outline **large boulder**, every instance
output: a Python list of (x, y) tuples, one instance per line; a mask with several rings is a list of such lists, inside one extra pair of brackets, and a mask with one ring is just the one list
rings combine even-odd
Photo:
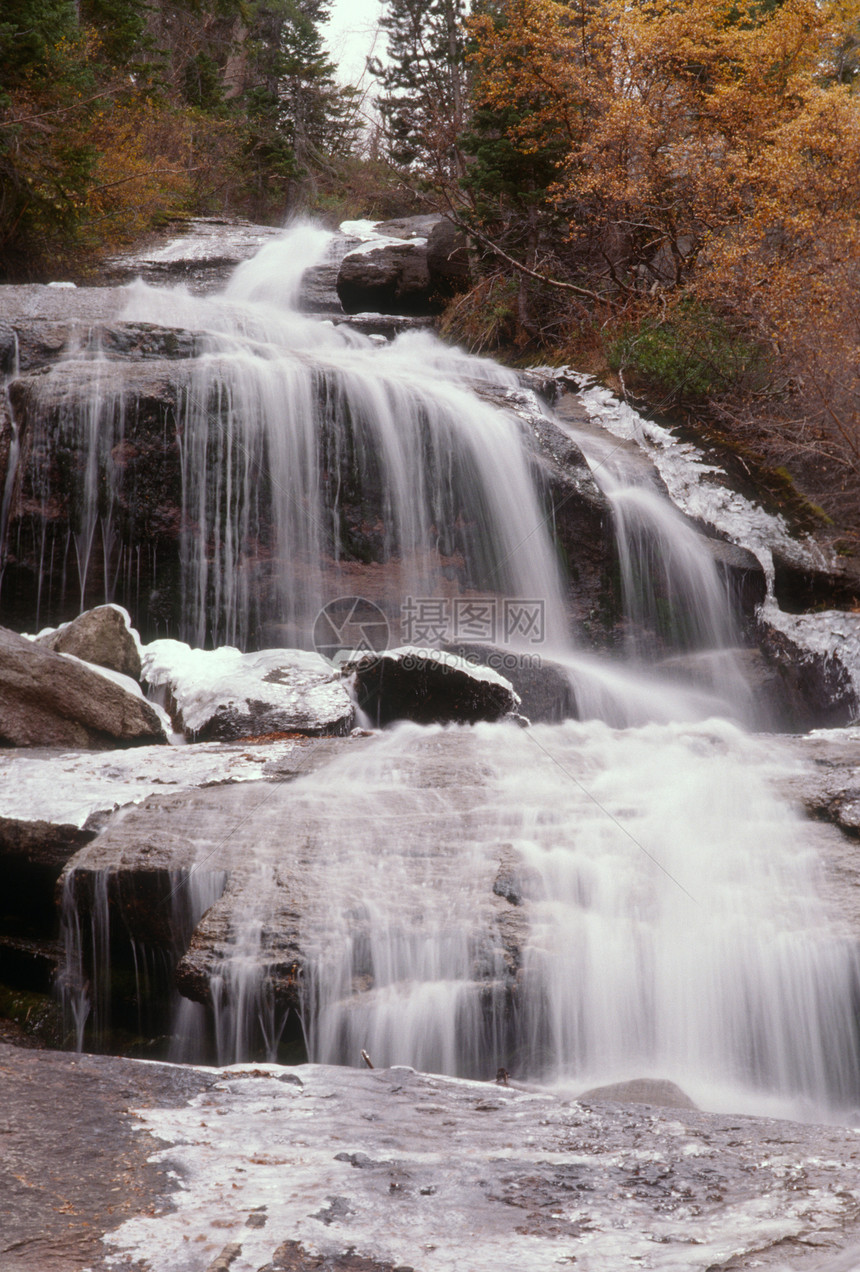
[(860, 717), (860, 619), (857, 614), (832, 611), (809, 615), (785, 614), (771, 602), (761, 607), (757, 622), (758, 645), (764, 664), (777, 681), (777, 698), (780, 708), (779, 722), (782, 728), (801, 731), (818, 727), (838, 727), (853, 723)]
[(405, 646), (395, 650), (368, 654), (345, 667), (353, 676), (358, 703), (376, 724), (385, 725), (396, 720), (407, 719), (423, 724), (453, 722), (495, 721), (518, 712), (521, 701), (510, 682), (491, 668), (473, 664), (451, 653)]
[(245, 654), (230, 646), (211, 651), (194, 650), (182, 641), (159, 640), (144, 649), (143, 675), (148, 685), (165, 690), (166, 703), (178, 728), (200, 740), (225, 740), (287, 732), (314, 736), (347, 734), (354, 723), (355, 708), (337, 672), (321, 655), (300, 650), (267, 650)]
[(670, 1108), (695, 1110), (699, 1107), (673, 1082), (665, 1079), (642, 1078), (591, 1088), (577, 1097), (579, 1101), (593, 1101), (629, 1104), (642, 1104), (657, 1108)]
[(141, 663), (138, 641), (131, 628), (131, 621), (127, 611), (118, 606), (105, 605), (86, 612), (58, 629), (37, 637), (36, 643), (55, 652), (71, 654), (84, 661), (98, 665), (136, 679), (140, 679)]
[(490, 668), (502, 674), (508, 681), (520, 700), (519, 711), (532, 723), (554, 723), (577, 716), (576, 697), (570, 674), (564, 665), (542, 654), (533, 654), (507, 646), (476, 642), (455, 642), (445, 648), (476, 668)]
[(468, 255), (464, 238), (446, 217), (421, 216), (380, 223), (373, 227), (373, 236), (345, 254), (340, 264), (336, 290), (346, 313), (376, 312), (409, 315), (440, 313), (449, 296), (468, 285)]
[(0, 744), (12, 746), (36, 746), (102, 749), (119, 746), (166, 742), (162, 721), (152, 705), (133, 692), (133, 681), (124, 687), (77, 660), (45, 649), (6, 629), (0, 629)]

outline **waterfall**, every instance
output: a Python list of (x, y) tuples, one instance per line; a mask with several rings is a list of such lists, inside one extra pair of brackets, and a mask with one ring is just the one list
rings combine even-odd
[[(622, 659), (579, 649), (570, 631), (546, 494), (522, 418), (497, 402), (517, 382), (512, 373), (412, 331), (386, 344), (294, 312), (299, 275), (327, 249), (327, 234), (304, 226), (239, 269), (223, 295), (207, 298), (135, 284), (126, 290), (125, 319), (140, 324), (169, 322), (194, 333), (191, 362), (157, 361), (157, 383), (171, 382), (165, 437), (180, 459), (179, 635), (196, 645), (310, 646), (315, 616), (328, 601), (358, 594), (381, 608), (396, 636), (404, 605), (418, 598), (538, 598), (545, 609), (545, 652), (570, 676), (581, 720), (523, 730), (506, 724), (465, 729), (400, 726), (292, 783), (288, 813), (256, 816), (247, 851), (256, 881), (232, 915), (231, 948), (212, 974), (208, 1023), (218, 1061), (277, 1055), (284, 1019), (266, 986), (265, 937), (294, 834), (316, 873), (315, 894), (300, 916), (302, 1021), (309, 1058), (328, 1063), (406, 1064), (481, 1078), (504, 1066), (519, 1078), (578, 1086), (648, 1075), (673, 1079), (709, 1108), (792, 1111), (850, 1108), (860, 1094), (859, 979), (857, 940), (834, 920), (804, 825), (770, 790), (761, 746), (724, 718), (749, 719), (749, 694), (732, 652), (739, 639), (728, 590), (696, 532), (646, 483), (596, 455), (591, 464), (614, 513), (625, 622)], [(108, 600), (133, 573), (130, 542), (117, 527), (132, 516), (121, 461), (135, 413), (104, 352), (84, 344), (44, 378), (40, 391), (55, 402), (72, 377), (86, 386), (83, 420), (55, 410), (51, 444), (69, 451), (75, 429), (82, 506), (69, 543), (42, 546), (68, 554), (83, 604), (96, 574)], [(80, 1046), (87, 1016), (107, 1013), (100, 972), (111, 954), (107, 891), (99, 892), (90, 934), (67, 907), (67, 1002)], [(181, 1007), (176, 1058), (198, 1059), (202, 1008)], [(189, 902), (177, 930), (186, 933), (225, 883)], [(29, 476), (51, 498), (51, 471)], [(200, 827), (201, 842), (220, 843), (221, 829)]]
[[(612, 701), (611, 686), (617, 669), (610, 673), (581, 662), (569, 664), (579, 691), (582, 714), (631, 725), (655, 718), (675, 719), (698, 715), (728, 713), (746, 723), (753, 723), (749, 689), (735, 655), (741, 639), (730, 587), (706, 549), (703, 537), (657, 487), (653, 473), (628, 455), (623, 448), (572, 427), (565, 429), (585, 453), (597, 482), (611, 503), (620, 577), (628, 687), (624, 709)], [(666, 712), (655, 716), (653, 706), (655, 679), (662, 679)], [(629, 669), (648, 670), (648, 683), (644, 702), (641, 688), (630, 681)]]
[[(138, 887), (109, 869), (89, 866), (83, 869), (71, 868), (60, 879), (60, 935), (65, 957), (54, 989), (61, 1004), (65, 1039), (78, 1051), (107, 1049), (120, 1032), (139, 1046), (167, 1019), (183, 1020), (183, 1004), (173, 984), (173, 971), (199, 920), (222, 894), (227, 879), (223, 872), (207, 870), (157, 872)], [(155, 905), (163, 912), (162, 934), (158, 944), (138, 938), (136, 912)], [(195, 1045), (188, 1041), (183, 1058), (196, 1060)], [(202, 1024), (199, 1010), (194, 1014), (197, 1027)]]
[[(427, 333), (407, 332), (389, 344), (302, 315), (291, 309), (302, 272), (325, 253), (330, 234), (301, 226), (240, 268), (224, 293), (210, 299), (136, 283), (127, 288), (123, 320), (135, 324), (164, 324), (194, 332), (187, 359), (171, 355), (181, 336), (164, 337), (155, 353), (121, 367), (89, 336), (28, 390), (32, 426), (45, 432), (44, 444), (32, 446), (25, 482), (42, 508), (31, 533), (42, 536), (41, 557), (53, 552), (69, 562), (61, 605), (116, 601), (149, 618), (151, 606), (137, 591), (131, 563), (136, 544), (165, 542), (164, 511), (154, 510), (149, 485), (170, 486), (157, 469), (170, 449), (178, 449), (179, 592), (171, 633), (199, 647), (308, 647), (320, 608), (338, 596), (360, 594), (383, 609), (396, 632), (408, 600), (464, 595), (543, 599), (547, 633), (561, 643), (567, 638), (561, 574), (519, 417), (477, 396), (475, 387), (512, 388), (517, 379), (492, 363), (447, 350)], [(74, 479), (76, 512), (68, 541), (57, 541), (51, 526), (58, 455)], [(161, 452), (148, 425), (149, 466), (143, 462), (138, 419), (163, 422)], [(374, 563), (357, 581), (356, 569)]]

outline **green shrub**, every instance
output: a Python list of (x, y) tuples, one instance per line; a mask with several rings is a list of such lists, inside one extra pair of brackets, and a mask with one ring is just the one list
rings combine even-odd
[(649, 315), (637, 325), (627, 325), (609, 343), (607, 357), (612, 370), (625, 376), (633, 385), (663, 395), (664, 405), (705, 399), (743, 388), (761, 388), (766, 381), (766, 358), (763, 350), (721, 317), (698, 302), (680, 303), (661, 320)]

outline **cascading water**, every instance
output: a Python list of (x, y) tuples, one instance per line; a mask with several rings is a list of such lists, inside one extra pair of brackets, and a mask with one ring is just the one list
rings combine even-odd
[(669, 707), (665, 719), (684, 718), (691, 708), (694, 714), (729, 714), (745, 723), (753, 723), (749, 689), (735, 655), (740, 639), (735, 608), (729, 585), (704, 547), (702, 537), (657, 487), (652, 472), (633, 462), (623, 448), (569, 426), (565, 429), (583, 450), (597, 482), (612, 506), (625, 626), (624, 641), (628, 669), (648, 670), (645, 700), (632, 684), (625, 710), (612, 703), (605, 669), (592, 669), (590, 686), (582, 663), (571, 665), (580, 687), (580, 701), (591, 708), (582, 713), (608, 719), (620, 724), (637, 724), (653, 717), (654, 677), (661, 678)]
[[(313, 617), (324, 603), (355, 590), (354, 562), (366, 556), (373, 566), (361, 576), (362, 593), (394, 615), (406, 598), (482, 594), (541, 598), (547, 609), (547, 651), (569, 668), (583, 722), (521, 731), (505, 724), (468, 730), (400, 728), (291, 786), (294, 814), (315, 810), (319, 899), (302, 917), (304, 1026), (310, 1058), (354, 1065), (365, 1048), (374, 1060), (487, 1077), (501, 1064), (521, 1076), (585, 1084), (647, 1074), (673, 1078), (710, 1106), (849, 1107), (860, 1095), (856, 1006), (860, 993), (856, 941), (832, 927), (799, 819), (776, 800), (757, 770), (762, 752), (733, 725), (701, 722), (710, 712), (745, 712), (745, 688), (728, 652), (736, 640), (725, 589), (694, 533), (648, 489), (596, 464), (615, 512), (630, 640), (626, 665), (576, 651), (568, 640), (559, 568), (520, 420), (477, 396), (473, 387), (512, 388), (512, 374), (412, 333), (384, 346), (291, 311), (300, 271), (326, 244), (317, 231), (303, 231), (242, 267), (222, 297), (204, 300), (136, 285), (128, 290), (126, 317), (191, 328), (199, 353), (180, 393), (183, 634), (199, 646), (226, 641), (248, 646), (274, 631), (280, 644), (307, 645)], [(212, 987), (218, 1059), (244, 1059), (262, 1027), (267, 1054), (277, 1047), (278, 1020), (267, 1009), (258, 953), (268, 906), (268, 884), (234, 928), (234, 956), (221, 966)], [(94, 388), (91, 455), (114, 456), (123, 434), (105, 432), (123, 414)], [(696, 655), (699, 686), (653, 675), (658, 636), (660, 654)], [(263, 880), (273, 877), (288, 829), (264, 833), (253, 846)], [(95, 458), (103, 541), (112, 527), (110, 460)], [(91, 502), (74, 541), (82, 588), (95, 537)]]
[[(325, 253), (330, 234), (302, 226), (241, 267), (223, 295), (205, 299), (135, 284), (128, 288), (123, 319), (141, 324), (169, 322), (194, 331), (194, 358), (152, 361), (130, 384), (96, 342), (88, 340), (30, 390), (37, 398), (32, 415), (48, 415), (46, 445), (35, 448), (26, 479), (43, 507), (32, 533), (43, 536), (40, 552), (68, 559), (65, 588), (76, 587), (75, 601), (119, 601), (137, 612), (148, 607), (135, 590), (132, 543), (143, 537), (147, 473), (130, 476), (140, 444), (127, 423), (148, 393), (146, 412), (172, 417), (181, 475), (178, 625), (170, 631), (197, 646), (308, 646), (317, 613), (333, 597), (356, 593), (356, 566), (376, 563), (360, 577), (361, 594), (382, 607), (396, 627), (406, 598), (478, 594), (543, 598), (548, 634), (558, 641), (566, 639), (560, 571), (548, 533), (534, 533), (546, 516), (522, 442), (523, 422), (476, 396), (474, 386), (512, 387), (516, 377), (491, 363), (448, 352), (425, 332), (410, 332), (383, 346), (347, 328), (312, 320), (291, 309), (302, 271)], [(55, 497), (53, 465), (58, 455), (77, 474), (76, 515), (68, 541), (57, 540), (48, 512)]]
[[(761, 1108), (771, 1096), (777, 1107), (852, 1106), (860, 1089), (860, 1030), (856, 1018), (860, 971), (855, 939), (835, 929), (819, 894), (818, 868), (805, 842), (803, 822), (772, 795), (758, 772), (762, 748), (727, 722), (615, 731), (597, 722), (533, 728), (480, 725), (473, 730), (421, 730), (411, 725), (306, 780), (300, 800), (348, 802), (359, 832), (318, 861), (328, 908), (321, 921), (325, 939), (307, 984), (310, 1056), (326, 1062), (357, 1063), (362, 1046), (378, 1064), (402, 1063), (486, 1077), (503, 1065), (520, 1077), (587, 1084), (647, 1075), (672, 1078), (708, 1107)], [(431, 789), (415, 788), (429, 771), (436, 779)]]
[[(127, 1008), (122, 1028), (142, 1041), (151, 1030), (148, 1008), (159, 999), (167, 998), (178, 1021), (182, 1016), (182, 1004), (172, 982), (176, 961), (186, 947), (198, 921), (222, 893), (227, 877), (219, 871), (166, 872), (155, 884), (157, 903), (164, 911), (163, 938), (158, 946), (148, 945), (135, 937), (133, 913), (137, 905), (153, 905), (153, 896), (136, 898), (125, 893), (116, 876), (106, 869), (88, 871), (83, 885), (72, 868), (61, 879), (61, 938), (65, 957), (55, 988), (63, 1013), (64, 1037), (80, 1051), (87, 1046), (101, 1049), (115, 1027), (113, 1006), (122, 996)], [(120, 961), (129, 984), (124, 995), (117, 994), (113, 983)], [(185, 1059), (198, 1058), (191, 1040), (186, 1045)], [(152, 1015), (164, 1018), (163, 1006), (156, 1006)], [(80, 894), (81, 886), (89, 894), (84, 901)]]

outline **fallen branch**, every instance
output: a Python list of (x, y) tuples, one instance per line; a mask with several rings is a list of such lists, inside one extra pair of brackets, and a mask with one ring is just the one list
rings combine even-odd
[(461, 219), (451, 206), (449, 201), (449, 211), (444, 215), (466, 234), (476, 239), (501, 259), (510, 265), (520, 273), (555, 289), (569, 292), (591, 300), (599, 304), (619, 309), (618, 303), (609, 297), (571, 283), (556, 279), (532, 269), (517, 260), (506, 252), (481, 231)]

